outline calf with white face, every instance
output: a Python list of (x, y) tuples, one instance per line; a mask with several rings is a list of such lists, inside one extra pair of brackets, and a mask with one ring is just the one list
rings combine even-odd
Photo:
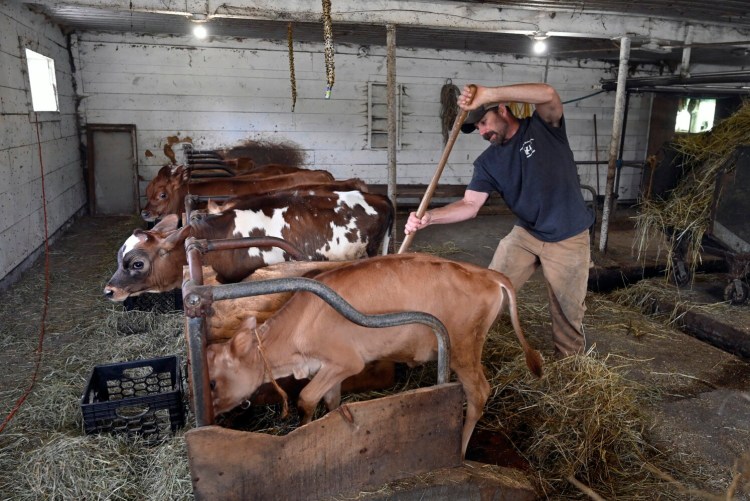
[[(393, 207), (387, 197), (358, 191), (333, 191), (326, 187), (310, 187), (305, 189), (280, 192), (269, 195), (231, 200), (226, 205), (231, 208), (214, 214), (207, 214), (182, 228), (177, 228), (177, 217), (173, 215), (165, 218), (151, 230), (136, 230), (118, 252), (118, 268), (103, 291), (109, 299), (117, 301), (146, 292), (162, 292), (181, 287), (182, 269), (187, 263), (184, 242), (190, 236), (200, 239), (221, 239), (245, 237), (276, 237), (287, 241), (311, 261), (341, 261), (376, 255), (387, 248), (394, 212)], [(249, 247), (251, 248), (208, 253), (204, 261), (216, 271), (218, 280), (223, 283), (238, 282), (258, 268), (291, 259), (287, 253), (275, 247)]]

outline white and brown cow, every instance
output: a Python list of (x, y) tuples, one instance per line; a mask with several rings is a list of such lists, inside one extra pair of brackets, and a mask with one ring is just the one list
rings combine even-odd
[[(284, 239), (304, 254), (308, 260), (325, 261), (339, 261), (377, 255), (388, 248), (394, 212), (393, 206), (387, 197), (358, 191), (332, 191), (328, 185), (324, 185), (241, 199), (231, 202), (232, 209), (216, 214), (207, 214), (182, 228), (177, 228), (177, 215), (167, 216), (151, 230), (135, 230), (118, 252), (118, 268), (103, 291), (108, 298), (117, 301), (146, 292), (162, 292), (181, 287), (183, 265), (187, 264), (184, 242), (190, 236), (200, 239), (220, 239), (250, 237), (274, 237)], [(276, 247), (249, 247), (251, 248), (208, 253), (204, 262), (217, 272), (217, 278), (224, 283), (240, 281), (258, 268), (291, 259), (287, 253)]]
[[(417, 365), (437, 358), (437, 340), (430, 327), (418, 324), (376, 329), (357, 326), (345, 319), (318, 297), (308, 292), (297, 292), (278, 312), (257, 328), (253, 318), (228, 342), (211, 344), (207, 349), (207, 361), (215, 415), (229, 411), (250, 397), (262, 383), (292, 374), (297, 378), (313, 378), (300, 394), (298, 404), (305, 423), (309, 422), (320, 400), (324, 400), (329, 411), (340, 404), (340, 384), (346, 378), (361, 371), (367, 362), (385, 360)], [(467, 401), (466, 415), (462, 437), (463, 455), (475, 425), (482, 414), (490, 389), (481, 364), (482, 350), (488, 330), (500, 313), (507, 295), (511, 320), (531, 371), (539, 377), (542, 372), (542, 356), (527, 344), (518, 320), (515, 291), (507, 277), (495, 271), (424, 254), (401, 254), (375, 257), (322, 273), (316, 279), (331, 288), (363, 314), (377, 314), (401, 311), (418, 311), (432, 314), (445, 325), (450, 339), (450, 366), (463, 386)], [(270, 374), (264, 368), (267, 362)]]
[(220, 196), (260, 195), (277, 190), (305, 184), (333, 182), (334, 176), (325, 170), (315, 170), (299, 169), (290, 173), (272, 175), (272, 166), (247, 175), (225, 178), (190, 180), (189, 170), (182, 165), (173, 167), (164, 166), (146, 188), (147, 203), (141, 212), (142, 219), (151, 222), (170, 214), (181, 214), (184, 210), (184, 200), (186, 195), (191, 194), (201, 196)]

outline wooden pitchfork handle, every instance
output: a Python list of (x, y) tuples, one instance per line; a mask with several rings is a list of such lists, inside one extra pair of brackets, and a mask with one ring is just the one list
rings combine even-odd
[[(417, 217), (421, 219), (427, 210), (429, 204), (438, 184), (440, 177), (445, 166), (453, 146), (460, 132), (462, 126), (469, 112), (462, 109), (455, 119), (449, 138), (444, 148), (441, 158), (431, 181), (421, 201), (416, 213)], [(412, 232), (405, 237), (398, 251), (398, 254), (404, 253), (410, 245), (416, 232)], [(477, 88), (474, 84), (469, 85), (470, 93), (469, 105), (476, 94)]]

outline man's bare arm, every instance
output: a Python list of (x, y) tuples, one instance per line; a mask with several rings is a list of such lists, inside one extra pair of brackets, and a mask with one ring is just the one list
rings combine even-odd
[(533, 104), (541, 118), (552, 126), (558, 127), (563, 113), (563, 105), (557, 92), (552, 86), (542, 83), (524, 83), (493, 87), (476, 86), (476, 92), (471, 100), (472, 93), (466, 85), (458, 99), (458, 105), (465, 110), (475, 109), (484, 104), (500, 102), (505, 103), (516, 102)]
[(427, 211), (421, 219), (416, 217), (416, 212), (411, 213), (405, 226), (405, 233), (408, 234), (419, 230), (431, 224), (445, 224), (452, 223), (474, 218), (489, 196), (487, 193), (473, 191), (467, 189), (462, 199), (447, 205)]

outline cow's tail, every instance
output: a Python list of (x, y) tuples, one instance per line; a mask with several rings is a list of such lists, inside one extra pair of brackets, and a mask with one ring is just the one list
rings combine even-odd
[(392, 228), (392, 223), (388, 228), (383, 238), (381, 255), (387, 255), (389, 252), (391, 238)]
[[(395, 208), (390, 199), (386, 196), (380, 196), (381, 202), (378, 206), (382, 207), (382, 209), (379, 213), (380, 225), (381, 223), (379, 235), (381, 239), (380, 251), (381, 255), (387, 255), (389, 251), (395, 218)], [(378, 248), (369, 248), (368, 251), (376, 252)], [(375, 254), (368, 252), (368, 256), (372, 257)], [(373, 247), (377, 245), (376, 241), (372, 241)]]
[(525, 355), (526, 363), (530, 371), (538, 377), (542, 377), (542, 371), (543, 361), (540, 353), (528, 344), (522, 331), (518, 317), (517, 303), (515, 290), (507, 277), (503, 275), (499, 285), (508, 299), (509, 303), (509, 311), (512, 324), (516, 335)]
[(389, 199), (391, 198), (386, 198), (387, 202), (386, 216), (386, 220), (385, 224), (387, 229), (386, 229), (383, 241), (382, 254), (385, 255), (389, 253), (390, 245), (393, 229), (395, 222), (395, 208), (394, 203)]

